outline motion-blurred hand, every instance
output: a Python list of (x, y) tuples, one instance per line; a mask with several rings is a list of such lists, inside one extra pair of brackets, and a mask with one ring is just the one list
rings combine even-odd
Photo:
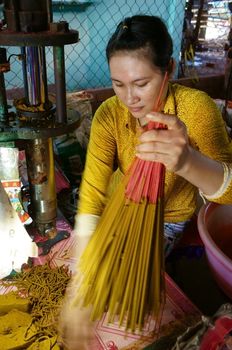
[(66, 294), (60, 315), (58, 330), (59, 334), (59, 341), (62, 345), (65, 350), (90, 350), (94, 349), (93, 343), (95, 338), (94, 327), (94, 323), (90, 319), (90, 315), (91, 311), (90, 308), (82, 308), (79, 306), (74, 304), (74, 299), (76, 296), (76, 287), (75, 289), (73, 281), (68, 288)]
[(76, 217), (75, 227), (73, 233), (76, 242), (75, 246), (74, 257), (76, 261), (76, 268), (75, 275), (72, 279), (67, 289), (60, 314), (58, 329), (60, 342), (65, 350), (92, 350), (96, 348), (94, 345), (95, 341), (94, 323), (90, 320), (91, 308), (87, 308), (81, 307), (81, 300), (77, 305), (77, 295), (80, 285), (80, 277), (78, 281), (77, 276), (81, 277), (78, 270), (79, 260), (89, 241), (92, 233), (94, 231), (98, 217), (84, 214)]

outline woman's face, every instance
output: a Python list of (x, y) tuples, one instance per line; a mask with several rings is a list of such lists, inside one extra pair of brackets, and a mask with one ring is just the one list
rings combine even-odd
[[(159, 69), (154, 66), (149, 60), (135, 51), (131, 53), (125, 52), (119, 52), (115, 54), (110, 58), (109, 65), (113, 88), (119, 99), (124, 103), (135, 118), (144, 118), (146, 114), (154, 110), (163, 80), (164, 76)], [(167, 82), (163, 92), (162, 101), (165, 97), (167, 92)]]

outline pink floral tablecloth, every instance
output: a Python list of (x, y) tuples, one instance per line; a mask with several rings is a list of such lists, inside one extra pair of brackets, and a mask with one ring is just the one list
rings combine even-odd
[[(91, 350), (132, 350), (143, 349), (156, 340), (154, 337), (152, 339), (152, 332), (155, 327), (155, 321), (151, 318), (144, 328), (142, 334), (138, 334), (126, 332), (116, 324), (109, 324), (107, 321), (107, 315), (106, 313), (100, 321), (96, 322), (95, 332), (96, 332), (96, 342), (91, 346)], [(179, 330), (180, 325), (184, 328), (190, 320), (195, 321), (201, 317), (200, 312), (181, 290), (177, 286), (170, 277), (166, 273), (166, 304), (163, 312), (159, 335), (158, 338), (170, 335), (175, 329), (176, 326)], [(76, 262), (75, 259), (76, 242), (70, 226), (64, 219), (57, 219), (57, 226), (58, 230), (65, 230), (70, 232), (70, 237), (61, 241), (54, 245), (48, 254), (34, 259), (35, 264), (42, 264), (49, 263), (51, 267), (55, 267), (63, 265), (68, 265), (70, 270), (74, 271)], [(0, 286), (0, 293), (5, 293), (6, 291)]]

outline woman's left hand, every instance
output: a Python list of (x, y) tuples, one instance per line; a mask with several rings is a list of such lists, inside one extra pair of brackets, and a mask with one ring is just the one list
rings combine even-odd
[(174, 115), (171, 115), (158, 112), (150, 112), (146, 117), (148, 121), (157, 122), (166, 125), (167, 129), (154, 129), (147, 131), (143, 131), (139, 138), (140, 144), (137, 145), (136, 150), (136, 156), (144, 160), (153, 161), (159, 162), (164, 164), (169, 171), (176, 172), (180, 171), (187, 161), (190, 151), (190, 147), (186, 127), (184, 123)]

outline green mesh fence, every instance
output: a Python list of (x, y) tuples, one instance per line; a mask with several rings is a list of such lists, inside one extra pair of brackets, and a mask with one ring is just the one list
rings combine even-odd
[[(167, 25), (174, 42), (174, 57), (177, 63), (176, 77), (191, 76), (199, 74), (199, 66), (204, 74), (211, 74), (213, 66), (218, 66), (217, 61), (223, 62), (225, 55), (225, 47), (228, 43), (228, 36), (230, 28), (230, 11), (228, 2), (224, 1), (189, 0), (186, 4), (185, 0), (129, 0), (125, 1), (119, 0), (111, 0), (75, 1), (62, 0), (53, 2), (53, 22), (64, 21), (69, 22), (69, 28), (79, 30), (80, 41), (72, 45), (65, 45), (65, 57), (66, 87), (68, 91), (80, 90), (90, 88), (111, 86), (105, 54), (105, 48), (108, 40), (114, 30), (116, 25), (122, 18), (136, 14), (149, 14), (161, 16)], [(23, 81), (21, 63), (16, 56), (12, 56), (10, 61), (11, 65), (11, 71), (5, 74), (6, 88), (10, 89), (23, 87)], [(46, 50), (47, 73), (49, 85), (54, 83), (54, 76), (52, 51), (49, 46)], [(7, 56), (20, 53), (20, 47), (7, 47)], [(194, 45), (194, 56), (189, 41), (193, 32), (196, 38)], [(186, 9), (191, 9), (187, 13)]]

